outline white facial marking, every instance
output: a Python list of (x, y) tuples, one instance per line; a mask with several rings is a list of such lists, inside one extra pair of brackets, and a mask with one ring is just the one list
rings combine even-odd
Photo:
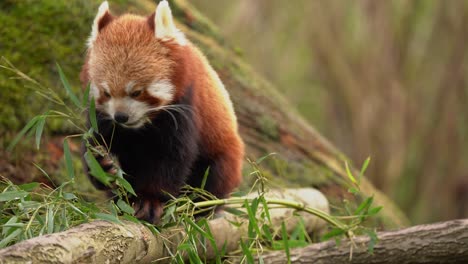
[(109, 6), (107, 1), (104, 1), (100, 6), (98, 10), (98, 12), (94, 20), (90, 37), (88, 38), (87, 45), (88, 47), (92, 47), (93, 44), (97, 38), (99, 32), (98, 27), (99, 22), (101, 18), (105, 15), (105, 13), (109, 11)]
[(134, 81), (130, 81), (130, 83), (129, 81), (125, 87), (125, 90), (128, 95), (132, 90), (134, 86), (136, 83)]
[(101, 86), (105, 89), (106, 92), (110, 94), (110, 89), (109, 85), (105, 82), (103, 82), (102, 84), (101, 82)]
[(99, 99), (100, 95), (100, 94), (99, 90), (95, 84), (91, 83), (90, 86), (90, 96), (96, 100)]
[(186, 45), (187, 41), (183, 33), (178, 29), (176, 27), (174, 23), (172, 13), (168, 3), (166, 0), (159, 3), (156, 9), (155, 16), (155, 34), (157, 38), (163, 41), (174, 40), (180, 45), (182, 46)]
[(159, 81), (154, 81), (147, 89), (148, 93), (152, 96), (165, 101), (170, 101), (173, 99), (174, 95), (175, 89), (173, 85), (170, 81), (166, 80), (157, 80)]
[(142, 126), (146, 121), (146, 115), (150, 110), (150, 106), (144, 102), (139, 101), (126, 97), (124, 98), (111, 98), (104, 104), (105, 110), (112, 119), (116, 112), (121, 112), (125, 113), (129, 115), (129, 120), (124, 124), (120, 125), (131, 128), (138, 128)]

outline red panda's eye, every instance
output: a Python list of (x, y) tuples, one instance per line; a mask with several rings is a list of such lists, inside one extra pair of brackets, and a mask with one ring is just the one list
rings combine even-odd
[(111, 96), (107, 91), (104, 91), (104, 95), (108, 98), (112, 97)]
[(142, 91), (140, 90), (136, 90), (138, 91), (134, 91), (129, 95), (134, 98), (139, 96), (140, 95)]

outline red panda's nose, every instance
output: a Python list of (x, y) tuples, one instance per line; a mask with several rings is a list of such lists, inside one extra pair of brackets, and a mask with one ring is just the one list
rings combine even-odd
[(128, 114), (120, 112), (116, 112), (114, 115), (114, 117), (115, 121), (119, 123), (123, 123), (127, 122), (129, 118)]

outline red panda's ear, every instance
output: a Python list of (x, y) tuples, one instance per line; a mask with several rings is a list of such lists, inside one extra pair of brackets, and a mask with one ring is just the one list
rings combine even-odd
[(109, 10), (109, 6), (107, 1), (104, 1), (100, 6), (98, 10), (98, 12), (93, 22), (91, 34), (88, 40), (88, 47), (92, 47), (92, 46), (96, 39), (100, 31), (108, 24), (113, 20), (113, 17)]
[(155, 12), (153, 12), (149, 17), (148, 15), (147, 22), (150, 28), (154, 33), (155, 31)]
[(154, 18), (153, 27), (156, 38), (165, 41), (173, 40), (180, 45), (186, 45), (186, 39), (183, 33), (175, 26), (171, 10), (167, 1), (163, 0), (158, 5), (156, 9), (155, 14), (149, 17), (149, 19)]

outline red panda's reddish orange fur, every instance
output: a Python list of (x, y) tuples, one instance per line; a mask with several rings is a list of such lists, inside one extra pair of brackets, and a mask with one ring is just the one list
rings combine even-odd
[[(195, 131), (180, 136), (180, 140), (195, 141), (196, 149), (193, 153), (194, 157), (184, 157), (189, 163), (191, 159), (193, 164), (175, 164), (179, 166), (189, 166), (187, 175), (172, 175), (176, 181), (182, 180), (188, 183), (199, 183), (200, 179), (192, 181), (191, 177), (203, 177), (199, 173), (205, 170), (199, 166), (210, 165), (207, 189), (219, 198), (224, 198), (240, 184), (244, 146), (238, 132), (238, 126), (229, 97), (225, 91), (223, 85), (203, 54), (189, 41), (181, 45), (176, 39), (162, 40), (155, 37), (155, 13), (147, 18), (128, 14), (115, 18), (107, 11), (97, 20), (98, 34), (86, 57), (81, 76), (83, 85), (90, 83), (100, 84), (106, 82), (110, 89), (109, 93), (112, 98), (124, 98), (129, 96), (124, 88), (129, 81), (135, 81), (139, 87), (146, 87), (155, 79), (169, 79), (175, 89), (171, 102), (164, 102), (143, 90), (136, 100), (152, 106), (157, 106), (164, 103), (170, 104), (174, 102), (189, 102), (192, 114), (189, 122), (193, 122)], [(167, 175), (137, 175), (141, 178), (131, 178), (138, 196), (135, 202), (140, 217), (153, 222), (157, 221), (160, 216), (164, 201), (159, 194), (153, 196), (152, 192), (167, 191), (175, 195), (180, 191), (180, 184), (170, 184), (156, 177), (167, 177)], [(119, 136), (123, 140), (120, 144), (135, 144), (140, 141), (132, 141), (133, 130), (119, 127), (113, 144), (119, 144)], [(111, 98), (104, 95), (105, 91), (99, 88), (96, 101), (98, 107)], [(153, 113), (148, 115), (152, 122), (149, 126), (158, 126), (157, 120), (163, 120), (162, 113)], [(184, 150), (174, 156), (192, 155), (192, 150)], [(140, 133), (151, 133), (152, 129), (147, 126)], [(127, 161), (119, 160), (124, 172)], [(151, 150), (143, 149), (147, 160)], [(121, 150), (119, 159), (123, 159), (126, 150)], [(170, 137), (173, 135), (161, 132), (165, 136)], [(135, 166), (128, 164), (130, 170)], [(179, 121), (184, 125), (182, 116)], [(183, 127), (180, 133), (185, 133)], [(150, 166), (148, 174), (152, 173)], [(155, 174), (159, 168), (154, 168)], [(102, 122), (104, 127), (106, 118)], [(154, 152), (161, 151), (154, 148)], [(147, 186), (152, 184), (161, 186)], [(115, 152), (119, 151), (117, 145)]]

